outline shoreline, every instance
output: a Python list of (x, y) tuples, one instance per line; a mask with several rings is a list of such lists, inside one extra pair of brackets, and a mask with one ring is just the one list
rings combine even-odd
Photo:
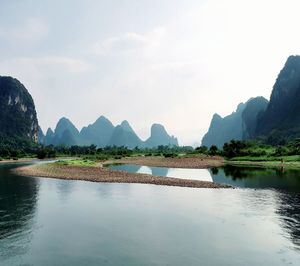
[(0, 160), (0, 164), (18, 163), (28, 163), (38, 161), (42, 161), (36, 158), (21, 158), (17, 160), (10, 159), (8, 160)]
[(245, 167), (249, 166), (250, 167), (272, 168), (279, 168), (296, 169), (300, 169), (300, 162), (283, 162), (283, 163), (279, 161), (225, 161), (225, 165), (237, 166)]
[[(217, 184), (212, 182), (196, 180), (154, 176), (148, 174), (132, 173), (121, 171), (111, 170), (103, 166), (113, 162), (116, 163), (124, 163), (124, 160), (117, 160), (113, 161), (109, 161), (105, 162), (99, 166), (98, 165), (92, 166), (83, 166), (59, 165), (54, 163), (36, 164), (33, 165), (20, 167), (13, 170), (17, 174), (23, 176), (51, 178), (69, 180), (78, 180), (103, 183), (132, 183), (145, 184), (171, 186), (197, 188), (234, 188), (224, 184)], [(205, 168), (204, 165), (209, 165), (202, 160), (198, 164), (199, 167)], [(168, 161), (168, 165), (172, 164)], [(183, 163), (181, 167), (185, 167)], [(178, 161), (176, 163), (179, 167)], [(214, 168), (214, 165), (210, 166)], [(126, 160), (127, 164), (128, 160)]]
[(145, 166), (155, 167), (178, 168), (202, 169), (206, 169), (211, 168), (220, 167), (225, 165), (225, 160), (221, 157), (216, 156), (212, 157), (208, 156), (186, 157), (164, 158), (165, 157), (154, 156), (144, 157), (138, 156), (140, 157), (129, 157), (117, 160), (110, 160), (106, 161), (101, 165), (106, 166), (112, 164), (131, 164)]

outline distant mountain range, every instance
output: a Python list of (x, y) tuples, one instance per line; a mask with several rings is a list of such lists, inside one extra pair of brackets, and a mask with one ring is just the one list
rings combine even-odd
[(221, 148), (224, 143), (233, 139), (238, 140), (243, 140), (260, 139), (270, 144), (283, 144), (293, 139), (300, 137), (300, 56), (290, 56), (287, 60), (283, 68), (280, 72), (274, 85), (269, 103), (264, 97), (257, 97), (249, 100), (248, 102), (240, 104), (235, 112), (228, 116), (222, 118), (217, 114), (213, 115), (209, 130), (202, 140), (202, 144), (207, 146), (216, 145)]
[(97, 147), (114, 146), (124, 146), (129, 148), (133, 148), (137, 147), (142, 148), (152, 148), (161, 145), (174, 146), (178, 146), (178, 142), (177, 138), (170, 136), (162, 125), (158, 124), (151, 125), (151, 135), (146, 141), (142, 141), (130, 125), (128, 121), (124, 120), (120, 125), (114, 126), (108, 119), (101, 115), (94, 123), (85, 127), (84, 126), (80, 132), (68, 118), (61, 118), (58, 122), (54, 131), (50, 127), (47, 131), (45, 136), (40, 128), (39, 131), (39, 142), (46, 145), (65, 145), (69, 146), (76, 145), (97, 145)]
[[(125, 146), (131, 148), (138, 147), (143, 148), (164, 145), (177, 146), (178, 142), (176, 138), (168, 134), (163, 126), (158, 124), (152, 125), (150, 137), (146, 141), (141, 140), (126, 120), (119, 125), (115, 126), (106, 118), (101, 116), (93, 123), (79, 131), (68, 118), (63, 118), (59, 120), (54, 131), (49, 128), (45, 135), (38, 124), (37, 116), (33, 99), (25, 87), (18, 80), (11, 77), (0, 77), (0, 145), (13, 146), (23, 145), (27, 142), (38, 142), (48, 145), (89, 145), (94, 144), (99, 147), (112, 146)], [(296, 138), (300, 138), (300, 56), (290, 56), (287, 60), (276, 81), (269, 102), (263, 97), (252, 98), (245, 103), (239, 104), (235, 112), (223, 118), (216, 113), (213, 117), (209, 129), (202, 140), (202, 144), (207, 146), (216, 145), (221, 148), (224, 143), (232, 139), (243, 140), (259, 139), (271, 144), (280, 145)]]
[(112, 146), (125, 146), (129, 148), (150, 148), (160, 146), (158, 145), (178, 146), (178, 142), (176, 138), (168, 134), (163, 126), (158, 124), (154, 124), (151, 129), (151, 136), (145, 141), (141, 140), (127, 121), (123, 121), (120, 125), (114, 126), (108, 119), (103, 116), (99, 117), (96, 121), (79, 131), (69, 119), (65, 118), (61, 118), (58, 122), (54, 130), (49, 128), (45, 135), (38, 124), (37, 116), (33, 99), (25, 87), (18, 80), (11, 77), (4, 77), (0, 76), (0, 145), (8, 145), (17, 147), (27, 142), (37, 142), (47, 145), (64, 145), (68, 146), (77, 145), (95, 145), (99, 147)]

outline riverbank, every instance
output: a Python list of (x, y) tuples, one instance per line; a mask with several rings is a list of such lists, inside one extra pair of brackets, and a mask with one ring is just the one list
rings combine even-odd
[(300, 162), (295, 162), (297, 161), (291, 162), (272, 161), (226, 161), (226, 165), (241, 166), (249, 166), (267, 168), (286, 168), (290, 169), (292, 168), (296, 169), (300, 169)]
[[(121, 171), (110, 170), (110, 169), (102, 166), (111, 163), (133, 163), (133, 160), (127, 159), (119, 160), (103, 162), (101, 165), (96, 164), (92, 165), (84, 165), (69, 163), (71, 164), (61, 162), (41, 164), (36, 164), (29, 166), (21, 167), (14, 170), (18, 175), (34, 177), (38, 177), (53, 178), (69, 180), (79, 180), (95, 182), (110, 183), (134, 183), (147, 184), (171, 186), (198, 188), (231, 188), (227, 185), (217, 184), (212, 182), (195, 180), (184, 179), (165, 177), (159, 177), (146, 174), (132, 173)], [(170, 161), (178, 158), (167, 159), (165, 160), (161, 159), (167, 167), (181, 166), (183, 168), (187, 166), (198, 165), (198, 168), (204, 168), (212, 161), (204, 162), (204, 158), (195, 160), (199, 163), (192, 163), (188, 160), (176, 160), (172, 163)], [(146, 162), (139, 158), (135, 158), (134, 162), (139, 163)], [(214, 167), (218, 164), (214, 162), (210, 167)], [(147, 158), (148, 166), (150, 163), (151, 159)], [(155, 159), (152, 163), (158, 161)], [(162, 164), (157, 165), (161, 166)]]
[(21, 159), (13, 160), (15, 159), (5, 160), (7, 159), (3, 160), (0, 160), (0, 164), (15, 163), (28, 163), (33, 162), (39, 160), (35, 158), (19, 158)]
[(103, 165), (119, 163), (124, 164), (131, 164), (155, 167), (179, 168), (186, 168), (203, 169), (219, 167), (223, 166), (225, 162), (223, 158), (218, 156), (208, 156), (186, 157), (180, 157), (170, 158), (148, 156), (139, 157), (130, 157), (118, 160), (112, 160), (104, 162)]

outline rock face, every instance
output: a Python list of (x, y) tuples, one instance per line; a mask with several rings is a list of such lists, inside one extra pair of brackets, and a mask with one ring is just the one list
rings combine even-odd
[(43, 144), (45, 144), (45, 136), (40, 126), (38, 129), (38, 143)]
[[(272, 93), (269, 102), (261, 96), (248, 101), (242, 113), (242, 137), (240, 134), (240, 121), (236, 124), (231, 124), (224, 120), (229, 117), (223, 119), (218, 116), (214, 116), (209, 131), (203, 139), (203, 145), (217, 144), (220, 148), (224, 142), (233, 139), (237, 140), (241, 139), (245, 140), (258, 138), (264, 140), (268, 143), (278, 145), (284, 144), (289, 141), (300, 137), (300, 56), (290, 56), (287, 60), (283, 68), (280, 72), (274, 85)], [(239, 134), (235, 135), (226, 128), (235, 129)], [(236, 111), (235, 117), (238, 113)]]
[(65, 145), (70, 146), (79, 144), (79, 132), (78, 130), (68, 118), (62, 117), (57, 124), (54, 133), (50, 127), (47, 131), (45, 139), (45, 144), (48, 145), (52, 144), (55, 145)]
[(145, 147), (150, 147), (148, 148), (156, 147), (160, 145), (177, 146), (178, 146), (178, 140), (174, 136), (170, 136), (162, 125), (158, 124), (153, 124), (151, 128), (151, 135), (145, 142)]
[(121, 123), (121, 125), (116, 126), (114, 130), (110, 140), (109, 143), (110, 146), (124, 146), (129, 148), (142, 147), (143, 145), (142, 141), (141, 140), (134, 131), (128, 122), (126, 120)]
[(242, 139), (243, 131), (242, 126), (243, 124), (242, 119), (242, 115), (245, 108), (246, 104), (242, 103), (238, 105), (238, 106), (235, 112), (223, 118), (219, 114), (214, 114), (208, 132), (204, 136), (202, 140), (202, 145), (209, 147), (215, 145), (221, 149), (226, 141), (227, 142), (233, 139), (239, 140)]
[(246, 106), (242, 114), (242, 127), (243, 127), (242, 131), (243, 131), (242, 138), (243, 140), (256, 139), (257, 122), (259, 118), (265, 111), (268, 105), (268, 100), (267, 100), (263, 97), (257, 97), (251, 99), (247, 102)]
[(53, 144), (54, 133), (52, 129), (50, 128), (49, 127), (46, 133), (44, 141), (45, 145), (49, 145)]
[(147, 147), (151, 148), (161, 145), (179, 145), (177, 140), (174, 136), (169, 136), (163, 126), (158, 124), (154, 124), (151, 129), (151, 136), (146, 142), (142, 141), (127, 121), (125, 120), (119, 125), (115, 127), (108, 119), (101, 115), (94, 123), (82, 128), (80, 132), (78, 130), (69, 119), (65, 118), (60, 119), (54, 132), (49, 128), (44, 138), (44, 145), (65, 145), (69, 146), (76, 145), (90, 145), (94, 144), (98, 147), (113, 146), (123, 146), (131, 149), (137, 147), (142, 148)]
[(18, 80), (11, 77), (0, 77), (0, 135), (4, 138), (17, 138), (37, 142), (38, 136), (38, 132), (39, 128), (38, 123), (34, 102), (31, 96), (25, 87)]
[(268, 102), (265, 98), (261, 97), (255, 97), (257, 98), (252, 98), (245, 103), (239, 104), (235, 112), (223, 118), (217, 114), (214, 115), (207, 133), (202, 140), (202, 145), (208, 146), (215, 145), (222, 149), (224, 143), (228, 142), (232, 140), (245, 140), (254, 139), (256, 136), (256, 127), (258, 118), (265, 110), (267, 108)]
[(108, 119), (103, 116), (101, 116), (92, 124), (86, 127), (83, 127), (80, 133), (80, 144), (83, 145), (89, 145), (93, 144), (98, 146), (99, 147), (103, 147), (107, 145), (112, 135), (114, 130), (114, 126), (113, 125)]
[(277, 142), (282, 140), (286, 141), (300, 136), (300, 63), (300, 56), (290, 56), (287, 61), (284, 67), (280, 72), (274, 86), (268, 106), (265, 112), (260, 117), (258, 120), (256, 135), (268, 137), (273, 144), (278, 144)]

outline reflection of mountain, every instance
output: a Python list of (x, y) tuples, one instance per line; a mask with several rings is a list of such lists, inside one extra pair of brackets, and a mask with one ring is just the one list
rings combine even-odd
[(4, 165), (0, 167), (0, 235), (0, 239), (5, 238), (15, 233), (20, 231), (23, 227), (27, 226), (33, 216), (35, 211), (37, 198), (38, 188), (38, 183), (37, 179), (30, 178), (26, 177), (17, 177), (13, 175), (7, 170), (13, 166), (4, 166)]
[(271, 188), (284, 190), (289, 191), (296, 191), (300, 192), (300, 178), (299, 180), (300, 171), (294, 170), (271, 169), (267, 169), (254, 167), (237, 167), (228, 165), (224, 167), (219, 169), (218, 173), (213, 174), (213, 171), (210, 171), (213, 181), (217, 183), (223, 183), (232, 185), (237, 187), (256, 188)]
[(168, 175), (168, 171), (169, 169), (168, 168), (158, 167), (151, 167), (152, 175), (157, 176), (161, 176), (165, 177)]
[(292, 242), (296, 245), (299, 250), (300, 248), (300, 194), (298, 193), (278, 193), (278, 207), (277, 211), (281, 220), (282, 220), (282, 226), (285, 231), (290, 235), (291, 239)]

